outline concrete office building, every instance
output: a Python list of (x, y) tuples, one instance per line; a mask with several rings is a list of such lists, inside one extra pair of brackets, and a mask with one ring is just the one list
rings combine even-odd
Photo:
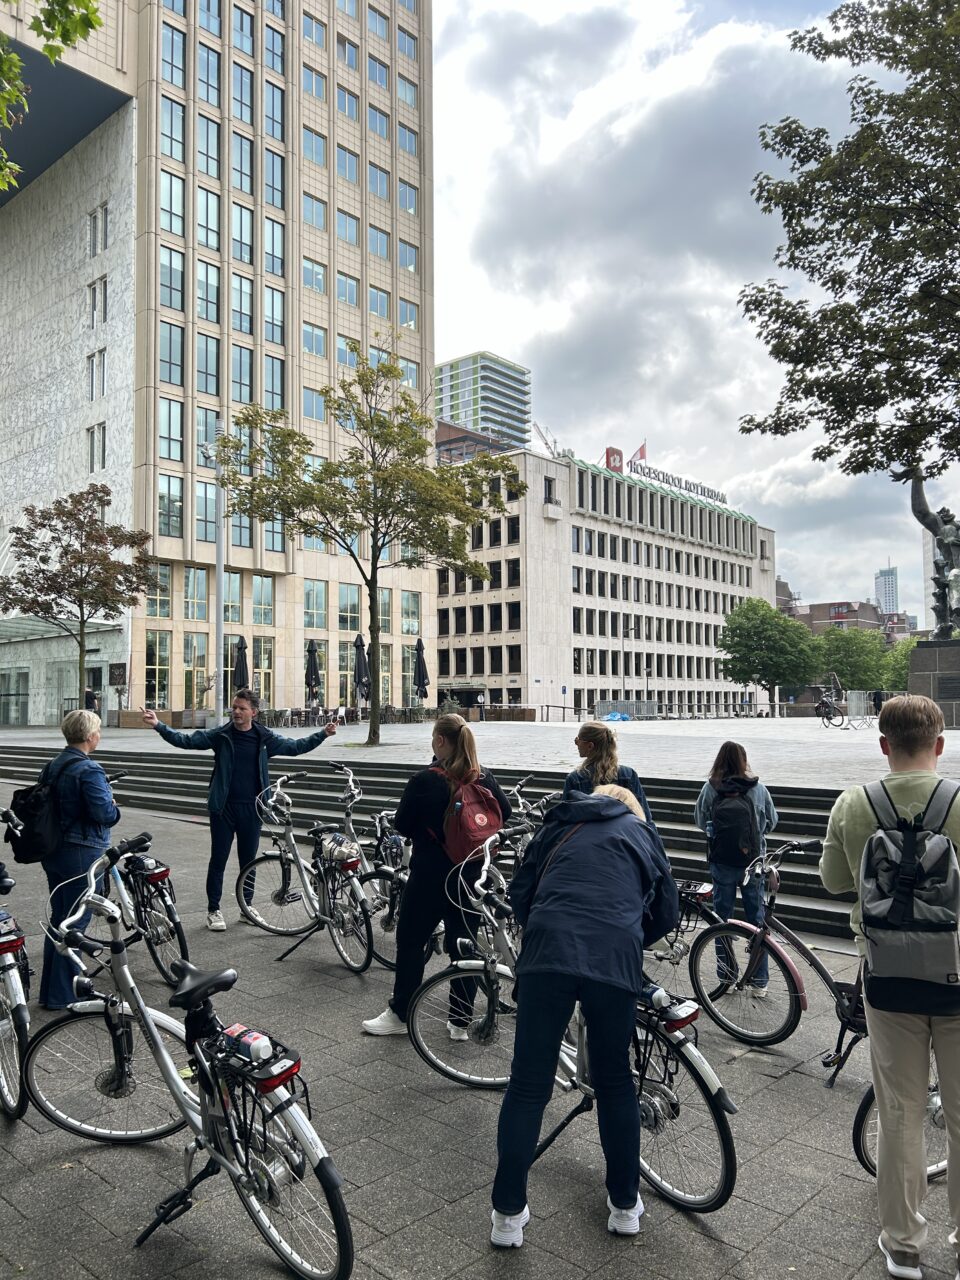
[(875, 574), (874, 587), (874, 596), (877, 604), (883, 614), (888, 615), (899, 613), (898, 568), (894, 566), (890, 566), (888, 561), (888, 567), (879, 569)]
[(441, 570), (438, 585), (438, 689), (469, 707), (481, 693), (487, 705), (516, 704), (538, 708), (549, 706), (555, 719), (563, 708), (587, 709), (602, 701), (654, 701), (665, 714), (729, 713), (756, 695), (722, 678), (716, 644), (727, 614), (745, 597), (775, 598), (774, 535), (700, 486), (644, 468), (633, 474), (585, 463), (568, 454), (550, 458), (530, 451), (510, 453), (527, 488), (522, 497), (507, 497), (507, 514), (472, 530), (473, 555), (489, 568), (489, 582)]
[(505, 441), (508, 445), (521, 448), (529, 444), (531, 429), (531, 403), (530, 370), (486, 351), (482, 351), (448, 361), (437, 366), (434, 372), (434, 392), (437, 417), (479, 434)]
[[(285, 409), (322, 457), (335, 457), (344, 436), (327, 414), (320, 390), (350, 371), (349, 338), (375, 354), (395, 331), (408, 386), (425, 392), (433, 366), (432, 0), (143, 0), (101, 0), (102, 30), (51, 69), (28, 30), (29, 6), (0, 7), (0, 29), (12, 37), (34, 91), (26, 121), (4, 140), (25, 169), (20, 190), (0, 196), (0, 321), (5, 337), (0, 373), (0, 437), (6, 469), (0, 508), (0, 571), (9, 568), (9, 531), (26, 502), (43, 503), (95, 480), (111, 485), (116, 519), (149, 530), (160, 568), (153, 594), (119, 624), (98, 627), (88, 657), (88, 682), (106, 691), (109, 680), (128, 686), (126, 702), (174, 710), (198, 706), (213, 670), (231, 670), (240, 635), (247, 640), (252, 677), (270, 706), (302, 705), (305, 643), (318, 640), (327, 706), (350, 700), (354, 635), (366, 631), (366, 605), (352, 561), (314, 544), (290, 544), (276, 521), (256, 527), (234, 516), (227, 540), (224, 655), (214, 651), (215, 474), (203, 448), (242, 404)], [(71, 645), (27, 619), (0, 619), (0, 721), (53, 722), (76, 689)], [(410, 695), (415, 640), (423, 633), (433, 665), (434, 572), (393, 569), (383, 574), (384, 699), (398, 704)]]

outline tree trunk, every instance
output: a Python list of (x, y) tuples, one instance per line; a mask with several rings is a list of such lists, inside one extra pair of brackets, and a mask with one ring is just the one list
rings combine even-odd
[(86, 637), (85, 620), (81, 617), (78, 623), (77, 639), (79, 646), (78, 669), (78, 709), (84, 709), (84, 694), (86, 683), (86, 669), (85, 665), (86, 655), (86, 646), (85, 641)]
[(378, 575), (375, 561), (368, 584), (368, 609), (369, 615), (370, 655), (369, 659), (371, 688), (370, 693), (368, 734), (365, 746), (380, 746), (381, 696), (380, 665), (380, 627), (378, 589)]

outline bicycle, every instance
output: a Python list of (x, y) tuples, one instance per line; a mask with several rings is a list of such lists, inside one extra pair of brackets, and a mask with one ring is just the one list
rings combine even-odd
[(359, 846), (345, 838), (335, 825), (318, 823), (307, 831), (314, 841), (314, 856), (309, 864), (301, 857), (293, 830), (292, 799), (283, 789), (292, 780), (308, 776), (305, 771), (284, 775), (257, 796), (258, 814), (277, 829), (270, 833), (275, 852), (260, 855), (241, 868), (236, 883), (236, 899), (243, 917), (267, 932), (283, 936), (299, 936), (297, 942), (276, 959), (282, 961), (312, 935), (328, 927), (335, 948), (346, 967), (357, 974), (366, 971), (373, 958), (373, 940), (367, 900), (356, 873), (363, 859)]
[[(21, 1119), (28, 1105), (28, 1097), (23, 1085), (22, 1065), (29, 1037), (30, 1018), (28, 1005), (29, 995), (29, 967), (24, 934), (11, 914), (0, 908), (0, 1108), (12, 1119)], [(17, 884), (0, 861), (0, 896), (7, 897)], [(0, 821), (15, 833), (23, 825), (9, 809), (0, 810)]]
[(693, 994), (688, 962), (694, 936), (701, 930), (724, 922), (712, 906), (713, 885), (709, 882), (684, 880), (677, 882), (680, 912), (677, 925), (653, 946), (644, 950), (644, 971), (654, 986), (663, 988), (672, 994), (688, 997)]
[[(939, 1181), (947, 1174), (947, 1135), (935, 1056), (931, 1053), (929, 1087), (924, 1122), (924, 1137), (927, 1156), (927, 1182)], [(866, 1090), (860, 1102), (854, 1119), (852, 1137), (854, 1150), (858, 1160), (867, 1173), (876, 1177), (879, 1120), (874, 1087), (872, 1083)]]
[[(409, 879), (409, 847), (402, 837), (391, 828), (394, 811), (384, 811), (375, 815), (376, 833), (376, 845), (373, 868), (360, 876), (360, 883), (367, 898), (373, 936), (373, 956), (385, 969), (396, 970), (396, 934), (404, 889)], [(443, 954), (444, 928), (442, 920), (434, 930), (424, 947), (424, 964), (435, 954)]]
[[(717, 1025), (744, 1044), (770, 1046), (784, 1041), (795, 1031), (809, 1003), (802, 976), (792, 956), (785, 950), (788, 946), (809, 965), (833, 998), (841, 1028), (834, 1051), (823, 1056), (821, 1065), (834, 1071), (825, 1086), (832, 1087), (853, 1050), (867, 1034), (860, 980), (852, 984), (837, 980), (813, 952), (776, 914), (776, 899), (780, 883), (779, 865), (787, 852), (820, 850), (820, 840), (788, 842), (750, 862), (744, 870), (744, 882), (756, 873), (764, 879), (764, 920), (761, 926), (733, 920), (712, 926), (697, 935), (690, 950), (689, 967), (697, 1001)], [(766, 962), (768, 977), (764, 983), (761, 965)], [(844, 1048), (846, 1035), (853, 1037)]]
[(820, 717), (823, 727), (838, 727), (842, 725), (844, 717), (842, 710), (830, 696), (824, 694), (815, 706), (814, 711), (816, 715)]
[[(709, 1064), (683, 1029), (693, 1024), (699, 1011), (691, 1001), (678, 1005), (663, 991), (654, 1004), (638, 1004), (633, 1053), (641, 1120), (641, 1175), (669, 1202), (688, 1211), (711, 1212), (727, 1203), (736, 1181), (736, 1156), (727, 1116), (737, 1111)], [(408, 1033), (418, 1053), (435, 1070), (450, 1080), (477, 1088), (502, 1089), (508, 1084), (516, 1018), (515, 983), (516, 935), (506, 926), (514, 917), (503, 895), (505, 883), (490, 861), (496, 835), (483, 845), (483, 870), (469, 898), (486, 922), (473, 945), (461, 940), (461, 951), (472, 953), (425, 981), (415, 994), (408, 1010)], [(594, 1107), (584, 1023), (579, 1009), (560, 1050), (556, 1083), (565, 1092), (579, 1091), (583, 1096), (575, 1108), (539, 1144), (535, 1158), (539, 1158), (574, 1119)], [(449, 1025), (465, 1024), (466, 1038), (452, 1038)], [(495, 946), (489, 935), (499, 935)]]
[[(145, 1004), (129, 968), (127, 946), (140, 935), (124, 936), (120, 908), (96, 890), (99, 875), (112, 866), (149, 848), (151, 836), (144, 833), (107, 851), (86, 871), (86, 885), (71, 915), (50, 932), (62, 954), (70, 955), (83, 971), (73, 982), (77, 999), (68, 1012), (43, 1026), (30, 1042), (24, 1064), (24, 1079), (32, 1102), (45, 1117), (72, 1135), (112, 1144), (148, 1143), (188, 1128), (191, 1136), (184, 1149), (184, 1185), (157, 1205), (154, 1218), (135, 1240), (140, 1247), (160, 1225), (174, 1221), (193, 1206), (193, 1193), (204, 1180), (225, 1171), (261, 1236), (293, 1273), (308, 1280), (348, 1280), (353, 1260), (352, 1236), (337, 1169), (310, 1122), (308, 1089), (300, 1073), (300, 1057), (281, 1043), (237, 1024), (226, 1029), (213, 1010), (212, 996), (230, 990), (238, 979), (234, 969), (205, 973), (181, 959), (172, 962), (179, 981), (169, 1005), (186, 1013), (185, 1025)], [(106, 965), (114, 991), (97, 992), (80, 956), (98, 958), (105, 946), (76, 927), (88, 909), (107, 922), (111, 938)], [(193, 1174), (194, 1161), (202, 1153), (205, 1165)]]

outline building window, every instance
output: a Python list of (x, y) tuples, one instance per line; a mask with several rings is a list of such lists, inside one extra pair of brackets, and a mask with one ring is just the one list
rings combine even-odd
[(252, 334), (253, 329), (252, 296), (253, 283), (250, 279), (233, 273), (232, 280), (231, 305), (231, 316), (232, 328), (236, 331), (243, 333)]
[(303, 220), (305, 224), (312, 226), (321, 231), (326, 230), (326, 223), (327, 207), (325, 202), (305, 192), (303, 198)]
[(161, 474), (158, 478), (158, 532), (159, 536), (182, 537), (183, 527), (183, 482), (181, 477)]
[(418, 92), (417, 85), (402, 75), (398, 74), (397, 79), (397, 94), (399, 101), (416, 110), (418, 105)]
[(161, 397), (159, 401), (158, 426), (159, 457), (164, 460), (183, 461), (183, 406), (181, 402)]
[(303, 387), (303, 418), (320, 421), (325, 420), (325, 399), (321, 392), (308, 387)]
[(106, 467), (105, 447), (106, 443), (106, 424), (102, 422), (89, 427), (86, 432), (87, 446), (88, 472), (93, 473)]
[(345, 273), (337, 272), (337, 298), (339, 302), (356, 307), (358, 303), (359, 280)]
[(337, 175), (347, 181), (356, 184), (359, 180), (359, 156), (338, 143), (337, 148)]
[(283, 89), (269, 82), (264, 82), (264, 126), (266, 135), (282, 142), (284, 136), (284, 114), (285, 106)]
[(198, 318), (215, 324), (219, 323), (220, 313), (220, 270), (218, 266), (199, 260), (196, 265), (197, 277), (197, 310)]
[(183, 328), (165, 321), (160, 322), (159, 363), (159, 380), (177, 386), (183, 386)]
[(402, 373), (402, 385), (409, 387), (413, 389), (418, 389), (419, 383), (419, 364), (415, 362), (402, 357), (398, 357), (397, 363)]
[(419, 330), (419, 309), (417, 304), (402, 298), (399, 301), (399, 323), (400, 327), (407, 328), (414, 330)]
[(356, 369), (358, 358), (356, 349), (352, 344), (356, 341), (347, 335), (337, 334), (337, 364)]
[(160, 132), (160, 153), (182, 163), (185, 157), (184, 148), (184, 105), (163, 95), (161, 101)]
[(385, 201), (389, 201), (390, 177), (389, 172), (369, 161), (368, 166), (368, 192)]
[(265, 29), (264, 50), (264, 60), (265, 66), (283, 76), (285, 64), (284, 53), (284, 34), (268, 24)]
[(302, 24), (302, 31), (305, 39), (315, 44), (318, 48), (323, 49), (326, 45), (326, 28), (324, 23), (304, 12)]
[(217, 180), (220, 176), (219, 141), (220, 136), (218, 123), (202, 115), (197, 116), (197, 167), (199, 172)]
[(323, 581), (304, 578), (304, 629), (326, 630), (327, 625), (327, 583)]
[(254, 51), (254, 42), (253, 38), (254, 26), (254, 15), (237, 5), (233, 6), (233, 45), (239, 51), (252, 56)]
[(375, 134), (384, 139), (388, 139), (390, 119), (388, 115), (373, 105), (368, 105), (368, 129)]
[(284, 274), (284, 224), (269, 218), (264, 218), (264, 267), (267, 272), (283, 278)]
[(389, 233), (371, 224), (368, 228), (368, 251), (372, 254), (385, 260), (389, 260)]
[(183, 637), (184, 667), (184, 708), (202, 707), (207, 691), (205, 686), (206, 674), (207, 635), (203, 633), (185, 632)]
[(220, 195), (198, 186), (196, 194), (197, 204), (197, 243), (213, 250), (220, 250)]
[(519, 630), (521, 626), (521, 606), (519, 602), (508, 602), (506, 607), (507, 611), (507, 629), (512, 631)]
[(203, 467), (214, 467), (213, 457), (208, 457), (204, 450), (208, 449), (212, 450), (216, 440), (217, 415), (216, 410), (199, 406), (196, 412), (196, 465)]
[(303, 326), (303, 351), (322, 358), (326, 356), (327, 334), (325, 328), (304, 321)]
[(337, 237), (348, 244), (359, 245), (359, 219), (343, 210), (337, 209)]
[(305, 125), (302, 130), (303, 154), (305, 158), (320, 166), (326, 166), (326, 137)]
[[(159, 255), (160, 279), (160, 305), (181, 311), (184, 309), (183, 291), (184, 259), (183, 253), (168, 246), (161, 245)], [(92, 286), (94, 323), (96, 323), (96, 285)]]
[(220, 107), (220, 54), (213, 49), (201, 43), (198, 47), (197, 72), (197, 98), (215, 107)]
[(232, 135), (232, 184), (234, 188), (249, 194), (253, 192), (253, 143), (251, 139), (235, 132)]
[(264, 538), (264, 549), (268, 552), (280, 553), (284, 552), (285, 538), (283, 519), (275, 518), (265, 522), (263, 526)]
[(519, 559), (510, 559), (506, 561), (507, 575), (507, 587), (512, 588), (519, 587), (521, 583), (521, 571)]
[(511, 516), (507, 518), (507, 540), (508, 544), (520, 543), (520, 520), (519, 516)]
[(517, 674), (521, 673), (521, 646), (517, 645), (506, 645), (507, 653), (507, 669), (509, 674)]
[(337, 85), (337, 110), (351, 120), (357, 121), (359, 117), (359, 97), (342, 85)]
[(239, 513), (234, 513), (231, 518), (231, 545), (242, 548), (250, 548), (252, 544), (252, 526), (250, 517)]
[(220, 343), (218, 338), (203, 334), (197, 334), (197, 393), (204, 393), (214, 396), (219, 396), (219, 351)]
[(231, 399), (237, 402), (248, 404), (253, 401), (253, 351), (248, 348), (232, 344), (231, 361)]
[(392, 629), (392, 588), (378, 587), (378, 614), (381, 633), (390, 634)]
[(164, 7), (181, 16), (185, 16), (185, 0), (163, 0)]
[(253, 682), (255, 691), (259, 694), (263, 703), (269, 707), (272, 703), (272, 685), (274, 650), (274, 641), (272, 637), (254, 636), (252, 648), (253, 666)]
[(398, 26), (397, 33), (397, 47), (399, 52), (412, 60), (417, 60), (417, 38), (403, 28)]
[(224, 577), (223, 619), (225, 623), (238, 623), (242, 622), (241, 613), (241, 573), (236, 571), (226, 571)]
[(189, 620), (206, 621), (208, 612), (207, 575), (206, 568), (190, 566), (184, 566), (184, 619)]
[(414, 274), (418, 273), (419, 267), (418, 263), (419, 255), (418, 247), (401, 239), (399, 241), (398, 264), (400, 268), (407, 270)]
[(389, 38), (389, 22), (388, 17), (372, 6), (368, 6), (368, 31), (379, 38), (386, 40)]
[(220, 0), (199, 0), (199, 25), (218, 38), (221, 34)]
[(160, 228), (180, 236), (184, 235), (184, 180), (178, 176), (161, 170), (160, 179)]
[(216, 542), (216, 484), (199, 480), (196, 484), (196, 535), (197, 541), (206, 542)]
[(390, 295), (386, 291), (371, 285), (368, 291), (369, 295), (368, 308), (370, 313), (384, 319), (389, 319), (390, 311)]
[(304, 92), (316, 98), (320, 101), (326, 101), (326, 76), (322, 73), (303, 63), (302, 70), (302, 87)]
[(241, 64), (235, 62), (233, 66), (232, 85), (232, 115), (235, 120), (252, 125), (253, 121), (253, 72)]
[(285, 363), (283, 359), (270, 355), (264, 355), (264, 366), (263, 405), (265, 409), (285, 409), (284, 378)]
[(339, 599), (338, 626), (339, 630), (359, 632), (360, 626), (360, 586), (352, 584), (343, 583), (339, 584)]
[(264, 340), (283, 345), (284, 341), (284, 292), (269, 286), (264, 287)]
[(312, 289), (321, 294), (326, 294), (326, 266), (309, 258), (304, 258), (302, 262), (302, 282), (304, 287)]
[(349, 16), (349, 17), (357, 18), (357, 0), (337, 0), (337, 8)]
[(339, 61), (349, 68), (356, 70), (359, 64), (359, 47), (342, 35), (337, 35), (336, 54)]
[(400, 179), (399, 184), (399, 193), (398, 197), (400, 209), (415, 217), (418, 212), (418, 189), (407, 181)]
[(398, 124), (398, 143), (399, 149), (413, 156), (418, 155), (418, 136), (415, 131), (402, 124)]
[(147, 706), (160, 710), (166, 710), (169, 705), (170, 677), (170, 649), (171, 633), (167, 631), (148, 630), (146, 632), (146, 645), (144, 674), (145, 684), (145, 701)]
[(162, 27), (162, 41), (161, 74), (163, 80), (182, 89), (185, 85), (185, 33), (163, 22)]
[(370, 54), (368, 54), (368, 80), (378, 86), (387, 90), (389, 89), (389, 66)]
[(420, 635), (421, 617), (421, 596), (419, 592), (401, 591), (401, 635)]

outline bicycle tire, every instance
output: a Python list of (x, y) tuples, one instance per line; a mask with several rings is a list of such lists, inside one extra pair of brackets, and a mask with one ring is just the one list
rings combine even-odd
[(23, 1080), (23, 1063), (29, 1038), (26, 1020), (20, 1020), (15, 1015), (17, 1008), (25, 1008), (25, 1003), (15, 1002), (7, 985), (9, 970), (5, 970), (0, 979), (0, 1108), (10, 1119), (20, 1119), (28, 1107), (28, 1098)]
[(326, 873), (331, 916), (328, 928), (331, 940), (343, 963), (352, 973), (362, 973), (371, 965), (373, 957), (373, 937), (370, 915), (365, 896), (356, 878), (348, 876), (337, 870)]
[[(504, 1089), (509, 1081), (516, 1021), (516, 1004), (512, 996), (513, 979), (497, 975), (490, 981), (483, 969), (470, 969), (454, 964), (428, 978), (415, 992), (408, 1008), (407, 1023), (408, 1033), (416, 1051), (430, 1067), (453, 1082), (481, 1089)], [(459, 1004), (462, 1021), (469, 1019), (467, 1041), (452, 1041), (447, 1025)], [(469, 1008), (464, 1006), (469, 993), (452, 993), (452, 982), (466, 979), (477, 980), (476, 993)]]
[[(854, 1119), (852, 1137), (854, 1150), (860, 1164), (869, 1175), (876, 1177), (876, 1156), (879, 1125), (874, 1087), (871, 1083), (866, 1090), (860, 1102)], [(924, 1124), (924, 1135), (928, 1159), (927, 1170), (928, 1183), (942, 1180), (947, 1174), (946, 1142), (947, 1136), (942, 1121), (942, 1107), (939, 1103), (939, 1087), (935, 1078), (929, 1088), (936, 1091), (936, 1107), (933, 1111), (928, 1103)], [(930, 1160), (931, 1151), (937, 1153), (938, 1159)]]
[(144, 941), (151, 958), (165, 983), (175, 989), (179, 982), (171, 967), (172, 962), (178, 958), (189, 962), (189, 951), (182, 925), (166, 892), (157, 886), (151, 886), (144, 903), (145, 928)]
[(832, 727), (838, 727), (843, 724), (844, 714), (840, 711), (836, 709), (828, 718), (828, 724)]
[[(396, 969), (396, 933), (404, 884), (396, 885), (390, 872), (373, 870), (362, 875), (359, 881), (364, 891), (371, 919), (373, 942), (373, 958), (381, 965), (391, 971)], [(432, 935), (424, 947), (424, 965), (428, 963), (435, 950), (434, 939)]]
[(282, 936), (297, 936), (310, 930), (317, 921), (308, 902), (304, 899), (299, 877), (290, 866), (287, 860), (274, 853), (260, 855), (241, 869), (236, 881), (235, 896), (242, 915), (252, 923), (270, 934)]
[[(230, 1084), (236, 1135), (228, 1140), (231, 1150), (222, 1153), (233, 1157), (257, 1187), (257, 1192), (232, 1180), (237, 1195), (264, 1240), (291, 1271), (305, 1280), (347, 1280), (353, 1265), (353, 1240), (348, 1214), (340, 1187), (314, 1161), (295, 1131), (310, 1125), (297, 1104), (283, 1110), (274, 1107), (273, 1096), (261, 1097), (246, 1080)], [(323, 1256), (317, 1263), (310, 1259), (317, 1251)], [(313, 1189), (314, 1178), (320, 1194)]]
[[(765, 940), (760, 943), (768, 961), (769, 975), (765, 999), (754, 995), (755, 987), (738, 988), (737, 978), (746, 965), (756, 933), (742, 925), (729, 921), (706, 930), (697, 936), (691, 948), (689, 966), (696, 999), (711, 1019), (724, 1030), (742, 1043), (760, 1046), (771, 1046), (788, 1038), (797, 1028), (801, 1015), (800, 995), (795, 979), (782, 959)], [(728, 958), (723, 961), (713, 945), (718, 942), (722, 943)], [(718, 971), (722, 964), (728, 967), (730, 977), (720, 976)]]
[(638, 1097), (641, 1115), (640, 1173), (662, 1198), (682, 1209), (701, 1213), (714, 1212), (726, 1204), (734, 1190), (737, 1170), (736, 1151), (727, 1115), (698, 1068), (696, 1051), (686, 1055), (659, 1026), (650, 1022), (639, 1031), (643, 1041), (648, 1034), (652, 1041), (642, 1080), (638, 1081)]
[[(24, 1062), (24, 1079), (30, 1099), (39, 1111), (57, 1126), (77, 1136), (111, 1144), (133, 1144), (158, 1140), (181, 1130), (186, 1124), (132, 1015), (124, 1015), (124, 1023), (132, 1038), (132, 1055), (139, 1063), (135, 1080), (122, 1097), (109, 1095), (111, 1075), (115, 1070), (113, 1048), (102, 1011), (71, 1011), (43, 1026), (30, 1040)], [(183, 1031), (157, 1026), (157, 1030), (177, 1065), (186, 1069), (188, 1060)], [(132, 1124), (132, 1117), (143, 1105), (152, 1106), (156, 1114), (148, 1123)]]
[(690, 952), (694, 938), (700, 931), (721, 922), (720, 917), (710, 908), (692, 896), (681, 893), (680, 898), (681, 913), (677, 926), (658, 942), (668, 946), (675, 954), (663, 960), (657, 960), (645, 949), (643, 964), (645, 977), (656, 986), (664, 988), (671, 994), (688, 998), (694, 993), (689, 963)]

